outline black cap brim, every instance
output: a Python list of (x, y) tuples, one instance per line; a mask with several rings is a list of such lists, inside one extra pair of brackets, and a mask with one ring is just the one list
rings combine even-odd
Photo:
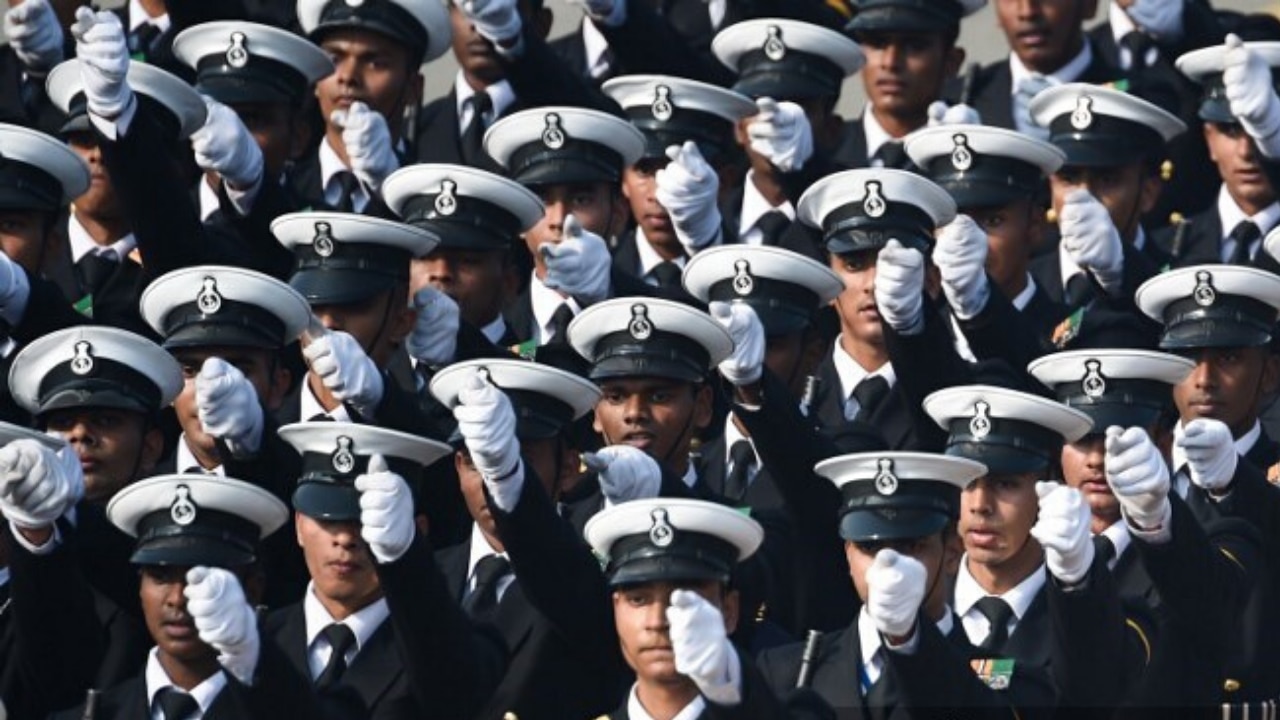
[(750, 98), (768, 97), (781, 101), (808, 100), (806, 99), (835, 97), (840, 92), (838, 87), (834, 93), (830, 84), (822, 82), (817, 79), (786, 72), (755, 72), (740, 78), (731, 89)]
[(1115, 167), (1147, 160), (1148, 151), (1142, 143), (1129, 142), (1126, 138), (1110, 136), (1103, 137), (1092, 135), (1080, 139), (1056, 137), (1052, 139), (1052, 143), (1066, 154), (1064, 166), (1087, 167)]
[(937, 512), (919, 509), (883, 508), (885, 509), (861, 509), (846, 513), (840, 519), (839, 534), (842, 539), (854, 542), (885, 541), (927, 537), (940, 532), (948, 524), (949, 518)]
[(989, 443), (972, 443), (967, 442), (950, 444), (944, 454), (976, 461), (986, 465), (990, 475), (1014, 475), (1044, 471), (1049, 468), (1049, 460), (1045, 455), (1020, 449), (1012, 446)]
[(228, 568), (245, 566), (254, 563), (257, 559), (254, 553), (246, 551), (242, 546), (218, 541), (206, 536), (189, 536), (175, 535), (150, 540), (140, 545), (130, 557), (130, 562), (135, 565), (148, 566), (152, 565), (167, 566), (206, 566)]
[(168, 350), (198, 347), (236, 347), (274, 350), (281, 347), (280, 337), (274, 336), (271, 332), (248, 326), (236, 326), (193, 323), (176, 331), (164, 339), (163, 347)]
[(359, 498), (360, 494), (353, 486), (322, 482), (303, 482), (295, 489), (292, 499), (293, 508), (298, 512), (316, 520), (338, 522), (358, 522), (361, 514)]
[(1240, 324), (1221, 319), (1180, 323), (1166, 328), (1160, 339), (1159, 347), (1163, 350), (1186, 350), (1203, 348), (1254, 347), (1267, 346), (1271, 340), (1271, 335), (1252, 325)]
[(1198, 116), (1204, 122), (1228, 124), (1236, 124), (1240, 121), (1231, 111), (1228, 102), (1223, 98), (1204, 99), (1199, 107)]
[(613, 570), (609, 577), (609, 586), (616, 587), (663, 581), (676, 582), (710, 581), (726, 583), (731, 579), (722, 570), (686, 557), (672, 556), (662, 556), (641, 558), (624, 563)]
[(42, 416), (59, 410), (92, 408), (97, 409), (113, 409), (131, 411), (149, 415), (156, 410), (143, 400), (131, 394), (117, 390), (89, 390), (72, 388), (55, 392), (42, 402), (36, 414)]
[(890, 239), (896, 239), (906, 247), (918, 250), (927, 254), (931, 245), (931, 239), (914, 233), (896, 231), (891, 229), (875, 230), (854, 229), (837, 233), (825, 240), (825, 246), (828, 252), (835, 255), (842, 255), (870, 251), (877, 251), (883, 248)]
[(347, 269), (323, 269), (316, 268), (300, 270), (289, 279), (289, 284), (305, 298), (310, 305), (343, 305), (359, 303), (392, 289), (397, 282), (391, 277)]
[(521, 184), (527, 186), (554, 185), (562, 184), (617, 183), (620, 179), (620, 171), (606, 171), (598, 164), (567, 158), (561, 158), (536, 163), (530, 167), (521, 170), (512, 178)]
[(696, 383), (705, 379), (706, 373), (690, 364), (668, 358), (648, 355), (627, 355), (607, 358), (596, 363), (591, 370), (589, 378), (595, 381), (617, 378), (640, 377), (654, 377)]
[(1093, 426), (1089, 433), (1090, 436), (1104, 434), (1109, 427), (1115, 426), (1125, 428), (1134, 427), (1151, 428), (1163, 416), (1159, 409), (1146, 405), (1122, 403), (1103, 403), (1099, 404), (1073, 405), (1072, 407), (1085, 413), (1093, 420)]
[(959, 208), (965, 209), (1002, 207), (1011, 203), (1031, 197), (1039, 190), (1038, 186), (1034, 186), (1018, 188), (1003, 184), (976, 182), (962, 182), (960, 183), (943, 183), (939, 185), (950, 194)]
[(264, 83), (250, 81), (242, 77), (223, 76), (214, 78), (207, 78), (200, 80), (196, 87), (202, 93), (221, 103), (228, 105), (247, 104), (295, 104), (301, 99)]
[(851, 33), (874, 32), (941, 33), (955, 31), (958, 27), (958, 21), (949, 19), (938, 14), (907, 7), (881, 7), (858, 12), (846, 26), (846, 30)]

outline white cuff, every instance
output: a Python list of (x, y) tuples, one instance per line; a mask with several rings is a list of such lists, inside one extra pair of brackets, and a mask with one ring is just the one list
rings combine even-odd
[(61, 538), (60, 531), (55, 523), (52, 527), (52, 533), (48, 541), (41, 545), (37, 546), (29, 542), (22, 534), (17, 526), (10, 520), (10, 528), (12, 536), (18, 544), (28, 552), (36, 556), (45, 556), (51, 554), (61, 543)]
[[(742, 702), (742, 679), (741, 661), (735, 648), (730, 645), (730, 659), (727, 671), (721, 682), (705, 687), (700, 685), (699, 689), (704, 697), (712, 703), (723, 706), (736, 706)], [(723, 642), (730, 643), (726, 638)]]
[(1171, 541), (1172, 537), (1171, 526), (1172, 512), (1170, 503), (1166, 500), (1163, 505), (1160, 522), (1152, 528), (1144, 528), (1138, 525), (1131, 517), (1129, 513), (1122, 508), (1122, 514), (1126, 521), (1126, 525), (1133, 536), (1153, 545), (1165, 544)]
[(517, 505), (522, 492), (524, 480), (523, 463), (520, 459), (515, 468), (509, 476), (495, 480), (485, 478), (484, 483), (497, 507), (504, 512), (512, 512)]
[(90, 121), (107, 139), (115, 141), (127, 134), (136, 113), (137, 107), (136, 95), (131, 95), (129, 102), (119, 116), (112, 120), (101, 117), (91, 112), (87, 113)]
[(236, 211), (242, 217), (249, 215), (263, 185), (263, 175), (260, 174), (256, 180), (246, 189), (237, 189), (224, 180), (223, 184), (229, 200)]
[(918, 650), (920, 643), (919, 623), (917, 622), (916, 626), (907, 640), (899, 645), (894, 645), (887, 636), (881, 633), (882, 640), (885, 647), (890, 651), (898, 654), (907, 655), (914, 655)]

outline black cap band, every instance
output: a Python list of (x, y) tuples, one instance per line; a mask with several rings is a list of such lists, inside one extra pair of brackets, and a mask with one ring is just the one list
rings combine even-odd
[(726, 278), (713, 283), (708, 290), (708, 301), (742, 302), (751, 307), (760, 319), (767, 336), (780, 336), (799, 331), (809, 326), (818, 307), (818, 295), (811, 290), (797, 284), (759, 276), (751, 276), (752, 289), (745, 295), (739, 293), (735, 278)]
[[(414, 15), (398, 4), (389, 0), (363, 0), (356, 5), (344, 0), (330, 0), (322, 10), (319, 23), (311, 36), (317, 40), (328, 30), (346, 28), (372, 31), (389, 37), (405, 45), (420, 59), (429, 45), (428, 31)], [(425, 2), (433, 2), (437, 0), (419, 0)]]
[(710, 359), (707, 349), (691, 338), (679, 334), (655, 330), (644, 340), (637, 339), (628, 331), (611, 333), (601, 338), (595, 346), (593, 364), (590, 375), (593, 381), (616, 377), (662, 377), (691, 382), (701, 381), (707, 375)]
[(989, 416), (985, 431), (980, 434), (973, 433), (973, 417), (953, 418), (949, 423), (949, 435), (945, 454), (976, 460), (987, 465), (991, 474), (1013, 474), (1038, 471), (1052, 466), (1061, 450), (1063, 439), (1058, 433), (1031, 422)]
[(285, 325), (277, 316), (257, 305), (230, 300), (223, 298), (218, 313), (204, 314), (199, 307), (199, 302), (195, 301), (177, 306), (166, 315), (163, 328), (166, 348), (201, 345), (244, 345), (274, 349), (289, 343), (292, 339), (284, 337)]
[(606, 572), (611, 586), (617, 586), (667, 580), (712, 580), (728, 584), (737, 561), (738, 548), (718, 536), (676, 529), (665, 546), (654, 545), (649, 533), (639, 534), (622, 538), (615, 542), (610, 550), (610, 559)]
[(334, 241), (332, 245), (332, 252), (327, 255), (318, 254), (315, 244), (299, 244), (293, 249), (296, 260), (295, 273), (306, 270), (330, 270), (353, 271), (385, 278), (389, 281), (407, 282), (412, 253), (404, 249), (371, 243), (347, 243)]
[(441, 194), (416, 195), (408, 200), (401, 211), (404, 222), (413, 226), (429, 230), (441, 237), (437, 249), (452, 248), (475, 250), (509, 250), (523, 229), (516, 216), (494, 203), (472, 197), (449, 195), (452, 211), (447, 215), (439, 210)]
[(739, 79), (732, 89), (750, 97), (773, 97), (780, 100), (825, 97), (835, 98), (839, 95), (845, 74), (841, 68), (830, 60), (819, 55), (788, 48), (779, 61), (769, 58), (764, 49), (757, 49), (743, 55), (738, 63)]
[(511, 178), (525, 185), (585, 183), (596, 182), (616, 183), (621, 179), (624, 164), (622, 156), (611, 148), (595, 142), (566, 138), (560, 147), (552, 148), (539, 140), (520, 147), (511, 156), (509, 164)]
[[(1230, 109), (1230, 102), (1226, 95), (1224, 82), (1222, 73), (1214, 73), (1201, 78), (1202, 92), (1198, 113), (1199, 118), (1207, 122), (1236, 124), (1239, 120)], [(1280, 93), (1280, 70), (1272, 69), (1272, 87)]]
[(1163, 311), (1164, 332), (1160, 344), (1163, 349), (1185, 349), (1203, 347), (1242, 347), (1263, 346), (1270, 342), (1277, 318), (1277, 310), (1269, 304), (1251, 297), (1218, 292), (1211, 305), (1201, 305), (1194, 295), (1176, 300), (1168, 304)]
[(42, 415), (54, 410), (78, 407), (111, 407), (150, 413), (159, 411), (161, 403), (161, 390), (157, 384), (137, 369), (109, 358), (91, 357), (91, 370), (81, 373), (73, 369), (80, 366), (76, 360), (68, 360), (53, 367), (40, 381), (38, 392), (38, 414)]
[(669, 119), (659, 120), (650, 106), (635, 106), (624, 109), (628, 118), (643, 134), (646, 140), (644, 157), (666, 159), (666, 148), (672, 145), (680, 145), (692, 139), (698, 146), (704, 157), (710, 162), (724, 154), (725, 150), (734, 144), (733, 136), (734, 125), (719, 115), (692, 109), (677, 107), (671, 104)]
[(905, 203), (885, 201), (883, 212), (875, 216), (867, 215), (866, 202), (858, 201), (836, 208), (823, 219), (823, 234), (828, 251), (838, 254), (880, 249), (891, 239), (897, 239), (905, 245), (927, 251), (932, 242), (934, 222), (928, 214), (916, 206)]
[(299, 102), (307, 97), (310, 84), (305, 76), (292, 65), (256, 54), (250, 54), (244, 64), (237, 67), (229, 63), (226, 52), (206, 56), (197, 62), (196, 90), (221, 102), (229, 104), (248, 102)]
[(1105, 390), (1100, 394), (1086, 392), (1084, 382), (1072, 382), (1056, 385), (1054, 389), (1057, 400), (1068, 407), (1082, 411), (1094, 420), (1092, 434), (1104, 433), (1107, 427), (1114, 425), (1125, 427), (1149, 427), (1174, 405), (1170, 385), (1161, 381), (1141, 379), (1124, 379), (1104, 378)]
[(218, 566), (250, 564), (256, 560), (260, 528), (254, 523), (234, 514), (203, 508), (197, 509), (195, 519), (186, 525), (178, 524), (173, 518), (173, 512), (168, 508), (150, 513), (139, 520), (137, 528), (138, 536), (135, 551), (131, 559), (134, 564), (157, 565), (169, 564), (182, 565), (208, 564)]
[(960, 207), (976, 207), (1002, 205), (1015, 199), (1034, 196), (1039, 190), (1042, 179), (1042, 172), (1039, 167), (1026, 162), (1003, 156), (982, 155), (972, 152), (972, 160), (967, 169), (958, 169), (951, 155), (940, 156), (927, 163), (926, 173), (928, 178), (948, 192)]
[(1049, 142), (1065, 152), (1067, 166), (1095, 166), (1112, 167), (1142, 160), (1154, 160), (1162, 158), (1165, 152), (1165, 141), (1157, 131), (1145, 124), (1094, 112), (1089, 127), (1082, 130), (1073, 126), (1072, 118), (1075, 113), (1064, 113), (1051, 120)]
[(881, 31), (932, 32), (957, 29), (964, 16), (964, 7), (953, 0), (859, 0), (852, 20), (847, 25), (848, 30), (854, 32), (867, 31), (872, 32)]
[(573, 409), (563, 402), (538, 391), (503, 388), (503, 392), (510, 398), (517, 421), (516, 437), (521, 440), (539, 440), (553, 438), (566, 426), (573, 421)]

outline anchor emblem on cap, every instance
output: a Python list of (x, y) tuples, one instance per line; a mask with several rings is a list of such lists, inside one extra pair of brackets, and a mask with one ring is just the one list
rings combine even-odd
[(732, 282), (732, 286), (735, 293), (741, 296), (746, 296), (752, 293), (754, 289), (754, 280), (750, 271), (750, 263), (745, 259), (740, 259), (734, 262), (735, 274)]
[(216, 287), (216, 279), (212, 277), (207, 276), (202, 279), (202, 288), (196, 298), (196, 304), (201, 313), (205, 315), (209, 315), (216, 314), (221, 309), (223, 300)]
[(175, 497), (170, 507), (170, 516), (174, 523), (180, 526), (186, 526), (195, 521), (197, 514), (197, 507), (190, 498), (190, 489), (186, 484), (177, 486)]
[(250, 55), (245, 45), (247, 37), (243, 32), (235, 31), (230, 36), (230, 45), (227, 50), (225, 55), (227, 63), (231, 66), (237, 68), (242, 68), (247, 65)]
[(355, 458), (352, 450), (353, 442), (352, 438), (345, 436), (340, 436), (336, 438), (337, 448), (331, 458), (331, 463), (334, 470), (341, 474), (349, 474), (355, 469)]
[(951, 156), (951, 161), (954, 168), (959, 171), (963, 172), (968, 170), (972, 167), (973, 161), (973, 155), (968, 145), (968, 139), (966, 135), (962, 134), (958, 134), (953, 137), (955, 147)]
[(561, 125), (561, 117), (556, 113), (550, 113), (545, 116), (546, 126), (541, 136), (541, 140), (546, 147), (554, 150), (563, 147), (566, 141), (566, 137)]
[(675, 528), (669, 523), (667, 510), (663, 508), (656, 508), (651, 513), (651, 519), (653, 524), (649, 532), (649, 538), (651, 543), (658, 547), (666, 547), (672, 544), (675, 538)]
[(787, 48), (782, 38), (782, 32), (780, 27), (772, 25), (767, 28), (767, 36), (763, 48), (764, 53), (768, 59), (777, 62), (783, 59), (787, 52)]
[(893, 471), (894, 461), (888, 458), (881, 458), (877, 460), (878, 471), (873, 480), (876, 490), (883, 495), (892, 495), (898, 488), (899, 480)]
[(1082, 381), (1082, 387), (1087, 397), (1096, 398), (1105, 394), (1106, 390), (1106, 382), (1105, 378), (1101, 373), (1101, 364), (1099, 360), (1095, 359), (1090, 359), (1085, 361), (1086, 374)]
[(1212, 284), (1212, 276), (1210, 272), (1202, 270), (1196, 273), (1196, 278), (1197, 284), (1193, 291), (1193, 298), (1196, 303), (1203, 307), (1208, 307), (1214, 304), (1216, 300), (1216, 292)]
[(887, 209), (887, 204), (885, 200), (881, 195), (881, 190), (882, 184), (877, 181), (871, 181), (866, 183), (865, 190), (866, 196), (863, 202), (863, 210), (866, 215), (873, 218), (878, 218), (884, 215)]
[(335, 241), (332, 235), (332, 228), (330, 223), (326, 222), (316, 222), (314, 228), (316, 233), (313, 242), (313, 248), (316, 254), (325, 258), (330, 257), (334, 252), (336, 248)]
[(992, 428), (992, 424), (989, 415), (990, 405), (984, 401), (978, 401), (975, 405), (975, 415), (971, 420), (969, 424), (969, 429), (972, 436), (976, 439), (981, 440), (990, 434)]
[(642, 341), (647, 340), (652, 334), (654, 329), (652, 324), (647, 315), (647, 306), (640, 304), (636, 304), (631, 307), (633, 317), (628, 326), (628, 331), (634, 339)]
[(1077, 106), (1071, 115), (1070, 120), (1072, 127), (1078, 130), (1083, 130), (1087, 129), (1092, 125), (1094, 118), (1092, 111), (1093, 100), (1088, 96), (1080, 96), (1077, 100)]
[(671, 91), (670, 88), (664, 85), (658, 85), (655, 89), (655, 98), (651, 106), (651, 112), (654, 118), (663, 122), (669, 121), (672, 117), (674, 113), (674, 108), (670, 98)]
[(441, 182), (441, 191), (434, 201), (434, 206), (437, 212), (442, 215), (447, 216), (454, 214), (457, 209), (457, 200), (455, 196), (456, 186), (456, 182), (447, 179)]
[(74, 344), (73, 357), (70, 362), (70, 368), (73, 373), (77, 375), (86, 375), (93, 371), (95, 364), (93, 356), (91, 355), (92, 347), (90, 343), (86, 341), (81, 341)]

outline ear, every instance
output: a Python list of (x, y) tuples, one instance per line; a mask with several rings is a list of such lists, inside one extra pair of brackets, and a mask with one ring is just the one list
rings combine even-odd
[(1202, 123), (1202, 132), (1208, 152), (1210, 160), (1216, 164), (1218, 160), (1215, 153), (1213, 140), (1215, 131), (1210, 123)]
[(1159, 199), (1164, 187), (1164, 182), (1158, 173), (1146, 173), (1143, 178), (1140, 199), (1141, 214), (1145, 215), (1154, 209)]
[(729, 589), (725, 591), (721, 607), (726, 633), (731, 634), (736, 631), (740, 620), (740, 593), (736, 590)]
[(943, 552), (943, 577), (949, 581), (957, 576), (964, 551), (963, 539), (957, 530), (950, 527), (942, 532)]
[(734, 137), (737, 144), (745, 148), (750, 147), (750, 140), (746, 130), (751, 121), (754, 119), (754, 114), (738, 121), (734, 126)]
[(299, 547), (305, 547), (302, 531), (302, 520), (301, 513), (295, 510), (294, 513), (295, 539)]
[(828, 344), (822, 334), (816, 328), (812, 327), (805, 333), (800, 363), (797, 374), (800, 378), (812, 374), (824, 358), (828, 348)]
[(613, 195), (611, 202), (611, 214), (608, 229), (610, 237), (615, 237), (623, 231), (630, 216), (630, 207), (627, 201), (629, 198), (626, 193), (625, 186), (610, 187), (610, 191)]
[(252, 607), (260, 604), (265, 590), (266, 580), (264, 571), (260, 563), (256, 563), (246, 568), (243, 572), (238, 574), (238, 578), (241, 583), (246, 599)]
[(164, 445), (164, 434), (158, 427), (152, 427), (147, 430), (142, 439), (142, 443), (139, 466), (141, 474), (152, 474), (162, 454)]
[[(600, 414), (593, 409), (592, 416), (592, 427), (595, 433), (601, 437), (605, 445), (610, 444), (610, 440), (606, 435), (600, 420)], [(605, 401), (602, 399), (597, 403), (597, 407)]]
[(953, 45), (947, 52), (947, 56), (944, 63), (944, 78), (949, 78), (958, 75), (964, 64), (966, 57), (966, 51), (957, 45)]
[(1280, 380), (1280, 357), (1266, 349), (1263, 350), (1266, 354), (1263, 366), (1260, 384), (1261, 388), (1261, 394), (1266, 395), (1274, 393), (1277, 389), (1277, 385)]
[(291, 371), (287, 366), (282, 357), (277, 357), (274, 362), (275, 368), (271, 375), (267, 397), (263, 398), (264, 406), (269, 410), (274, 412), (282, 406), (285, 396), (292, 384), (293, 377)]
[(697, 388), (694, 403), (692, 428), (699, 430), (706, 428), (712, 420), (713, 408), (713, 392), (710, 383), (704, 383)]
[(413, 329), (417, 319), (417, 311), (407, 303), (395, 312), (390, 328), (389, 339), (393, 347), (399, 347), (403, 341)]

